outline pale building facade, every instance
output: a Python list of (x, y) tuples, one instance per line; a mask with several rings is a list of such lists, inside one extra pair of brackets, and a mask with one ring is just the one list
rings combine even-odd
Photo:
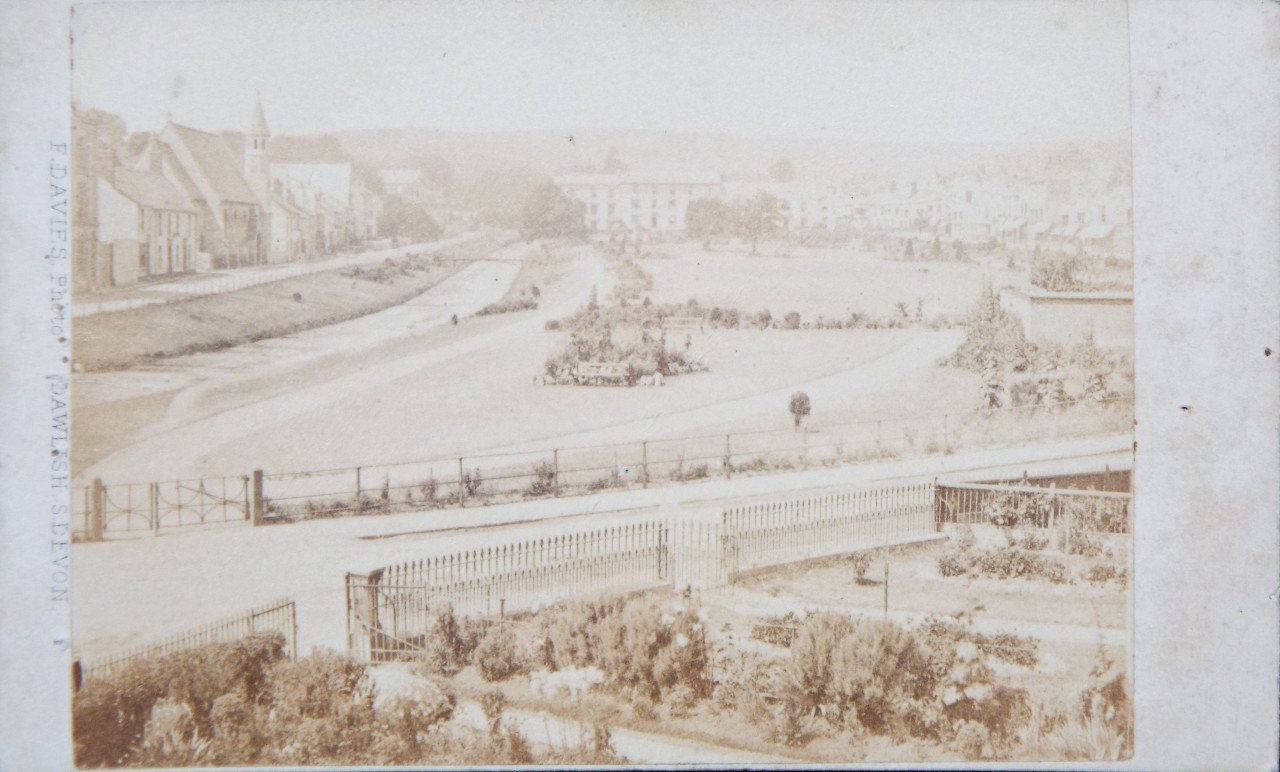
[(725, 198), (724, 185), (719, 175), (670, 173), (576, 174), (557, 177), (554, 181), (566, 195), (584, 206), (584, 225), (593, 232), (608, 233), (616, 231), (629, 232), (677, 233), (685, 231), (687, 209), (690, 202), (702, 198)]

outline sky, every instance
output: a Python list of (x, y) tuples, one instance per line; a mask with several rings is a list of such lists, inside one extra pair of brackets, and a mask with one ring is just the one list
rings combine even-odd
[(451, 131), (570, 130), (576, 128), (644, 129), (782, 137), (825, 137), (923, 142), (1049, 142), (1127, 139), (1129, 123), (1128, 29), (1125, 4), (1109, 0), (933, 0), (757, 2), (596, 0), (372, 2), (325, 0), (259, 0), (252, 2), (123, 2), (77, 4), (72, 18), (72, 98), (81, 108), (96, 107), (122, 115), (130, 131), (159, 129), (167, 119), (211, 130), (245, 128), (255, 94), (260, 93), (273, 134), (307, 134), (366, 128), (418, 127)]

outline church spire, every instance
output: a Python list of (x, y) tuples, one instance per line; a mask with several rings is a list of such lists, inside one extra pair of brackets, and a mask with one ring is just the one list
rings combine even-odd
[(265, 117), (265, 113), (262, 104), (260, 93), (258, 93), (256, 97), (254, 108), (248, 132), (249, 136), (267, 137), (270, 133)]

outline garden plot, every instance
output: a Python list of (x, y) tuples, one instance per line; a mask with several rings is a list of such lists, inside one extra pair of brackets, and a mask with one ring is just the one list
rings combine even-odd
[[(747, 752), (814, 762), (992, 759), (1115, 759), (1128, 753), (1127, 647), (1085, 638), (1079, 641), (993, 631), (974, 622), (987, 612), (958, 615), (929, 614), (909, 623), (871, 613), (826, 612), (809, 601), (797, 614), (768, 615), (741, 590), (703, 595), (657, 590), (617, 600), (559, 605), (517, 618), (483, 621), (457, 618), (445, 607), (413, 668), (423, 678), (440, 679), (465, 699), (496, 701), (522, 712), (541, 712), (582, 723), (620, 727)], [(810, 590), (827, 583), (858, 583), (848, 558), (816, 564), (831, 576), (816, 576), (815, 565), (793, 570)]]

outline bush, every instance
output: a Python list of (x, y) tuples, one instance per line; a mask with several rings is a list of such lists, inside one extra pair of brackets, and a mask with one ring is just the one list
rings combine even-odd
[(535, 616), (535, 622), (543, 643), (543, 663), (554, 669), (595, 666), (605, 674), (607, 686), (622, 693), (657, 701), (677, 685), (687, 687), (700, 698), (709, 695), (708, 663), (704, 630), (696, 616), (682, 607), (665, 614), (655, 606), (618, 600), (608, 603), (577, 603), (553, 608)]
[(482, 636), (473, 656), (473, 661), (479, 673), (484, 680), (492, 682), (505, 680), (522, 672), (526, 668), (517, 650), (517, 643), (511, 631), (506, 625), (497, 624), (490, 627)]
[[(135, 751), (145, 745), (144, 732), (157, 702), (165, 698), (184, 707), (161, 707), (160, 720), (176, 726), (178, 711), (185, 716), (187, 735), (213, 736), (215, 701), (232, 692), (250, 704), (265, 692), (270, 668), (284, 657), (285, 639), (280, 633), (257, 633), (235, 642), (211, 644), (162, 656), (139, 658), (106, 677), (88, 679), (73, 701), (73, 746), (77, 766), (115, 766), (136, 762)], [(176, 754), (180, 746), (169, 743)]]
[(939, 574), (944, 577), (953, 577), (967, 575), (975, 564), (972, 556), (962, 551), (948, 551), (938, 559), (937, 566)]
[(470, 663), (483, 631), (478, 623), (468, 618), (459, 619), (455, 616), (451, 605), (445, 602), (436, 612), (430, 629), (425, 638), (419, 660), (419, 666), (427, 675), (453, 675)]
[(1017, 548), (1002, 548), (982, 551), (955, 550), (945, 553), (938, 559), (937, 566), (940, 575), (946, 577), (962, 576), (974, 572), (987, 577), (998, 579), (1022, 578), (1027, 579), (1042, 579), (1055, 583), (1066, 583), (1070, 581), (1070, 573), (1065, 563), (1058, 559)]
[(1029, 532), (1023, 534), (1017, 543), (1020, 548), (1031, 551), (1040, 551), (1048, 547), (1050, 541), (1048, 537)]
[(785, 313), (782, 325), (784, 329), (791, 330), (795, 330), (801, 328), (801, 317), (799, 313), (795, 311)]
[(530, 498), (554, 495), (557, 475), (553, 464), (545, 460), (541, 460), (533, 466), (533, 481), (525, 488), (524, 495)]
[(866, 580), (865, 576), (870, 567), (871, 561), (871, 555), (866, 552), (859, 552), (849, 556), (848, 561), (852, 570), (855, 584), (863, 584)]
[(1090, 567), (1084, 576), (1085, 580), (1095, 584), (1104, 584), (1110, 582), (1114, 582), (1122, 589), (1127, 587), (1128, 581), (1128, 573), (1126, 569), (1105, 563), (1098, 563)]
[(781, 616), (770, 616), (762, 617), (759, 623), (753, 625), (750, 634), (751, 639), (786, 648), (791, 646), (796, 636), (800, 621), (793, 611)]

